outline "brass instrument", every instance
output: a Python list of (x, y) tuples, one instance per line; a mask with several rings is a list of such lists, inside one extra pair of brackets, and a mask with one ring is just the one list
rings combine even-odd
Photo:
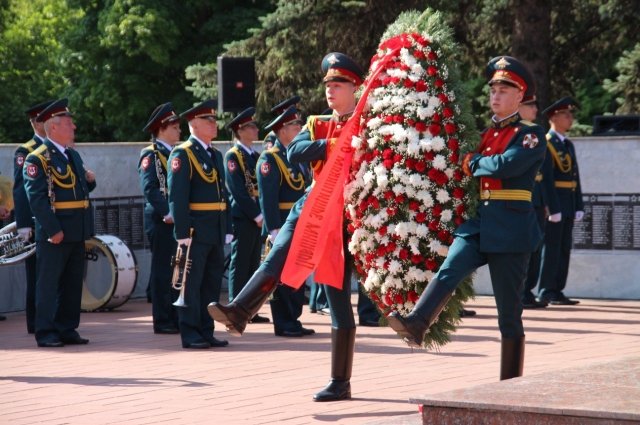
[(264, 246), (264, 248), (261, 258), (262, 263), (265, 260), (269, 253), (270, 252), (272, 243), (270, 241), (268, 237), (265, 241)]
[(36, 247), (36, 243), (25, 242), (17, 232), (17, 227), (16, 222), (13, 222), (8, 225), (0, 229), (0, 266), (17, 263), (27, 258), (35, 253)]
[[(172, 280), (172, 288), (180, 291), (178, 299), (172, 304), (177, 307), (188, 307), (184, 300), (187, 277), (192, 264), (192, 261), (190, 257), (190, 253), (191, 243), (186, 248), (186, 254), (185, 251), (185, 245), (181, 245), (179, 244), (176, 251), (176, 255), (171, 260), (171, 265), (174, 269)], [(190, 239), (193, 234), (193, 229), (190, 229)]]

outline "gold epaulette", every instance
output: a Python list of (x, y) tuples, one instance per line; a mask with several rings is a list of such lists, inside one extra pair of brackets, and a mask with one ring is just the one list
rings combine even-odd
[(186, 149), (190, 149), (193, 144), (193, 142), (189, 140), (182, 143), (177, 146), (179, 148)]
[(36, 145), (36, 141), (32, 139), (24, 143), (19, 147), (21, 147), (28, 150), (29, 154), (30, 153), (34, 151), (34, 145)]
[(243, 173), (245, 170), (245, 166), (243, 157), (236, 144), (229, 149), (229, 152), (233, 152), (233, 155), (234, 153)]
[(141, 155), (144, 152), (154, 151), (154, 147), (152, 143), (151, 145), (144, 147), (141, 151)]
[(546, 140), (549, 141), (554, 137), (550, 134), (552, 133), (547, 133), (546, 136)]
[(520, 120), (520, 124), (521, 123), (524, 125), (528, 126), (532, 126), (537, 125), (536, 123), (526, 120)]

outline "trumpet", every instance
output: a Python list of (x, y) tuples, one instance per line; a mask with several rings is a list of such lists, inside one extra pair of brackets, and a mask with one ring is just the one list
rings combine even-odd
[[(171, 265), (174, 269), (171, 284), (173, 289), (180, 291), (178, 299), (172, 304), (177, 307), (188, 307), (184, 300), (187, 277), (192, 264), (192, 261), (190, 257), (190, 251), (191, 243), (186, 248), (186, 253), (185, 250), (185, 245), (178, 245), (175, 256), (171, 260)], [(190, 237), (192, 237), (193, 229), (190, 229)]]
[(264, 261), (270, 252), (272, 243), (270, 241), (268, 237), (265, 241), (264, 245), (264, 249), (262, 254), (261, 257), (261, 261)]

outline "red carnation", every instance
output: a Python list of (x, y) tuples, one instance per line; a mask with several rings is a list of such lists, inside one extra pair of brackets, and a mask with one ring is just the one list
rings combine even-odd
[(391, 293), (386, 293), (384, 297), (384, 302), (387, 306), (391, 306), (395, 303), (393, 303), (393, 299)]
[(393, 123), (392, 122), (393, 118), (391, 117), (393, 116), (387, 115), (383, 117), (383, 122), (387, 124)]
[(404, 87), (407, 88), (412, 88), (414, 84), (410, 79), (405, 79), (404, 82)]
[(444, 81), (441, 79), (436, 79), (434, 83), (434, 85), (438, 88), (440, 88), (444, 86)]
[(431, 118), (433, 123), (439, 123), (441, 120), (441, 118), (439, 114), (438, 113), (434, 113)]
[(435, 157), (435, 153), (431, 151), (427, 152), (423, 156), (426, 161), (432, 161)]
[(429, 222), (428, 227), (430, 231), (434, 232), (438, 231), (439, 221), (435, 220), (433, 220)]
[(427, 90), (428, 89), (428, 85), (422, 80), (420, 80), (416, 82), (415, 87), (416, 91), (419, 92), (423, 92)]
[(461, 216), (465, 213), (466, 209), (464, 204), (459, 204), (455, 209), (455, 213), (460, 216)]
[(404, 299), (401, 293), (396, 293), (394, 297), (394, 300), (396, 304), (402, 304), (404, 303)]
[(449, 157), (449, 159), (450, 163), (455, 164), (457, 164), (459, 160), (459, 156), (457, 152), (453, 152)]
[(460, 217), (455, 217), (454, 219), (454, 223), (458, 226), (464, 223), (464, 218)]
[(393, 121), (396, 123), (400, 124), (404, 122), (404, 117), (401, 115), (396, 115), (393, 117)]
[(429, 66), (427, 69), (427, 73), (428, 75), (433, 77), (434, 76), (437, 74), (437, 68), (434, 66)]
[(393, 168), (394, 163), (392, 159), (387, 159), (383, 161), (383, 164), (385, 168), (389, 169)]
[(386, 250), (384, 246), (380, 245), (376, 250), (376, 253), (378, 257), (381, 257), (385, 255), (386, 254)]
[(423, 122), (417, 122), (415, 125), (416, 132), (417, 131), (421, 133), (426, 131), (427, 129), (427, 127), (425, 123)]
[(409, 291), (407, 294), (407, 299), (413, 303), (415, 303), (418, 301), (419, 297), (419, 295), (414, 291)]
[(418, 212), (420, 213), (416, 214), (416, 222), (421, 223), (425, 222), (427, 218), (427, 216), (425, 212)]
[(451, 138), (447, 140), (447, 145), (450, 150), (457, 150), (459, 147), (459, 143), (457, 139), (455, 138)]
[(413, 254), (411, 258), (411, 262), (416, 265), (421, 264), (423, 260), (422, 256), (418, 254)]
[(464, 190), (461, 188), (457, 187), (455, 188), (454, 188), (452, 192), (452, 196), (456, 199), (462, 199), (464, 196)]
[(436, 270), (438, 266), (436, 262), (432, 259), (427, 259), (425, 262), (425, 266), (428, 270), (433, 271), (435, 271)]
[(387, 226), (383, 226), (378, 229), (378, 231), (379, 235), (384, 236), (387, 232)]
[(396, 196), (395, 201), (399, 204), (404, 202), (406, 198), (405, 197), (403, 194), (400, 194)]
[(430, 132), (432, 136), (436, 136), (440, 134), (441, 128), (441, 126), (437, 124), (433, 124), (429, 126), (429, 132)]
[(420, 205), (420, 203), (414, 200), (409, 202), (409, 209), (412, 211), (416, 211), (419, 209)]
[(438, 96), (439, 100), (443, 103), (445, 103), (445, 104), (449, 102), (449, 100), (446, 94), (444, 93), (440, 93)]
[(387, 253), (391, 253), (394, 252), (397, 247), (398, 246), (394, 243), (396, 242), (389, 242), (386, 246), (386, 251)]
[(431, 60), (433, 61), (437, 59), (438, 58), (437, 54), (433, 51), (430, 51), (428, 55), (429, 60)]
[(355, 228), (351, 223), (347, 225), (347, 229), (349, 233), (353, 234), (355, 230)]
[(397, 163), (401, 162), (402, 160), (402, 155), (398, 154), (395, 154), (393, 158), (394, 162)]
[(421, 173), (425, 171), (427, 166), (426, 162), (422, 161), (418, 161), (415, 166), (416, 170), (417, 171)]
[(461, 171), (457, 169), (455, 170), (454, 171), (454, 180), (459, 182), (462, 181), (463, 177), (463, 175)]
[(383, 159), (391, 159), (393, 154), (393, 151), (389, 148), (385, 148), (382, 154)]
[(448, 241), (450, 237), (450, 233), (446, 230), (443, 230), (439, 231), (437, 236), (440, 241), (442, 242), (446, 242)]
[(390, 218), (396, 215), (396, 209), (391, 207), (390, 207), (386, 209), (386, 211)]
[(413, 55), (416, 59), (420, 60), (424, 60), (426, 58), (425, 53), (420, 50), (415, 50), (413, 51)]
[(438, 217), (440, 217), (442, 213), (442, 206), (439, 204), (435, 204), (432, 208), (432, 212), (433, 216)]
[(409, 253), (407, 249), (403, 248), (399, 250), (399, 257), (401, 260), (405, 260), (409, 257)]
[(407, 119), (406, 122), (408, 126), (412, 126), (412, 128), (415, 124), (415, 120), (411, 119)]
[(455, 133), (457, 129), (456, 125), (452, 123), (446, 123), (445, 126), (445, 132), (450, 135)]
[(415, 164), (415, 160), (411, 158), (407, 158), (405, 161), (405, 165), (408, 169), (412, 170), (414, 168)]
[(443, 116), (446, 118), (451, 118), (453, 115), (453, 111), (451, 108), (445, 107), (443, 110)]

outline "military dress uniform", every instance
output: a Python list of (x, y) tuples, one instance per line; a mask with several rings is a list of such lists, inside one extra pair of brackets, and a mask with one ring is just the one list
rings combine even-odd
[[(226, 306), (215, 303), (209, 306), (209, 312), (215, 320), (224, 323), (230, 333), (237, 335), (242, 334), (251, 315), (255, 313), (275, 289), (280, 278), (293, 237), (294, 230), (312, 185), (302, 197), (294, 205), (279, 232), (269, 254), (251, 278), (244, 289), (233, 302)], [(347, 234), (343, 248), (345, 256), (345, 271), (342, 289), (326, 286), (332, 321), (332, 359), (331, 382), (325, 389), (314, 396), (314, 401), (333, 401), (351, 398), (350, 384), (356, 328), (350, 298), (351, 265), (353, 262), (346, 246)], [(316, 178), (322, 171), (322, 167), (330, 155), (337, 138), (351, 114), (339, 115), (335, 113), (330, 116), (309, 116), (305, 126), (287, 148), (287, 155), (291, 164), (310, 162)], [(363, 81), (363, 71), (353, 60), (344, 54), (335, 52), (327, 54), (322, 62), (322, 70), (325, 76), (323, 82), (335, 81), (348, 82), (358, 87)]]
[[(521, 120), (519, 114), (515, 113), (499, 121), (493, 120), (493, 125), (482, 133), (482, 139), (478, 152), (466, 154), (463, 164), (464, 171), (480, 180), (480, 202), (475, 215), (456, 229), (454, 241), (445, 260), (410, 314), (405, 319), (396, 312), (388, 316), (389, 325), (412, 346), (420, 347), (427, 329), (437, 318), (459, 284), (480, 266), (488, 264), (498, 312), (498, 325), (502, 336), (501, 379), (508, 379), (522, 374), (524, 355), (524, 334), (521, 298), (530, 255), (538, 246), (542, 238), (531, 200), (535, 177), (543, 161), (545, 152), (544, 135), (542, 127)], [(524, 92), (532, 79), (525, 67), (512, 57), (499, 57), (490, 62), (488, 68), (489, 84), (502, 83), (517, 87)]]
[[(230, 302), (240, 292), (253, 273), (259, 267), (262, 247), (261, 227), (257, 226), (255, 219), (262, 216), (258, 199), (258, 190), (256, 172), (256, 167), (259, 154), (243, 145), (238, 141), (226, 153), (224, 162), (227, 188), (230, 200), (234, 239), (231, 245), (231, 256), (228, 281), (229, 297)], [(253, 118), (256, 108), (248, 108), (226, 125), (235, 131), (242, 126), (255, 122)], [(258, 317), (252, 321), (269, 321), (265, 318)]]
[[(35, 225), (32, 212), (30, 207), (24, 185), (23, 174), (23, 168), (26, 157), (43, 143), (44, 139), (34, 133), (33, 138), (17, 148), (14, 154), (14, 182), (13, 189), (14, 211), (14, 217), (17, 229), (29, 229), (30, 233), (30, 239), (33, 240), (35, 233)], [(25, 267), (27, 282), (25, 310), (28, 333), (33, 334), (35, 331), (35, 288), (37, 275), (36, 272), (36, 256), (31, 256), (25, 260)], [(38, 114), (54, 101), (46, 101), (30, 107), (26, 112), (31, 120), (35, 120)]]
[[(174, 220), (174, 233), (176, 240), (192, 238), (190, 248), (191, 267), (188, 273), (184, 293), (184, 301), (187, 306), (178, 309), (179, 327), (183, 348), (204, 348), (224, 346), (228, 343), (213, 337), (214, 325), (206, 310), (208, 303), (219, 300), (224, 268), (224, 253), (225, 235), (231, 233), (230, 219), (221, 152), (212, 147), (206, 147), (204, 143), (192, 135), (189, 140), (175, 147), (170, 154), (168, 179), (170, 212)], [(215, 101), (209, 100), (181, 114), (182, 118), (189, 120), (201, 117), (215, 117)]]
[[(277, 118), (283, 113), (291, 106), (296, 106), (300, 101), (300, 96), (295, 95), (277, 104), (271, 108), (270, 112)], [(274, 146), (277, 139), (277, 137), (274, 131), (270, 130), (267, 134), (263, 140), (263, 149), (265, 150), (269, 149)]]
[[(573, 237), (572, 237), (575, 213), (579, 211), (584, 211), (578, 164), (574, 145), (568, 138), (550, 129), (546, 136), (548, 154), (553, 165), (553, 180), (562, 215), (560, 222), (556, 223), (548, 223), (545, 234), (543, 260), (540, 276), (539, 299), (547, 301), (552, 304), (571, 305), (579, 302), (568, 299), (563, 293), (567, 281)], [(548, 117), (552, 114), (563, 109), (574, 109), (576, 104), (571, 98), (563, 98), (544, 110), (542, 114)]]
[[(39, 346), (60, 346), (64, 344), (86, 344), (88, 340), (81, 338), (76, 330), (79, 325), (85, 258), (85, 241), (94, 234), (94, 223), (89, 194), (96, 186), (96, 182), (87, 183), (83, 162), (79, 154), (73, 149), (61, 147), (47, 137), (43, 144), (26, 157), (23, 173), (25, 188), (31, 209), (35, 218), (35, 230), (37, 269), (44, 272), (37, 274), (36, 295), (35, 337)], [(66, 98), (51, 104), (37, 116), (37, 120), (44, 122), (54, 116), (69, 115)], [(48, 239), (62, 231), (65, 237), (60, 244), (52, 244)]]
[[(177, 244), (173, 234), (174, 230), (173, 223), (165, 223), (164, 218), (169, 214), (168, 191), (167, 181), (168, 177), (167, 168), (167, 163), (172, 147), (153, 136), (152, 144), (141, 150), (138, 166), (141, 189), (145, 198), (144, 217), (145, 232), (149, 240), (152, 254), (149, 284), (152, 302), (152, 312), (154, 333), (178, 333), (178, 317), (176, 309), (172, 304), (178, 298), (178, 291), (173, 289), (171, 283), (173, 271), (170, 260), (177, 250)], [(180, 120), (169, 102), (156, 107), (143, 131), (155, 131), (162, 125)]]
[[(305, 177), (310, 175), (304, 164), (291, 164), (287, 158), (287, 148), (276, 138), (274, 146), (262, 152), (258, 161), (257, 172), (260, 206), (264, 216), (264, 223), (263, 228), (266, 234), (271, 234), (281, 229), (295, 203), (304, 195), (306, 188), (311, 182)], [(314, 332), (304, 328), (299, 320), (304, 303), (304, 286), (297, 289), (284, 285), (278, 285), (270, 302), (274, 326), (274, 331), (277, 336), (303, 336)], [(273, 128), (278, 129), (288, 122), (300, 120), (295, 107), (291, 106), (264, 129), (269, 130)]]

